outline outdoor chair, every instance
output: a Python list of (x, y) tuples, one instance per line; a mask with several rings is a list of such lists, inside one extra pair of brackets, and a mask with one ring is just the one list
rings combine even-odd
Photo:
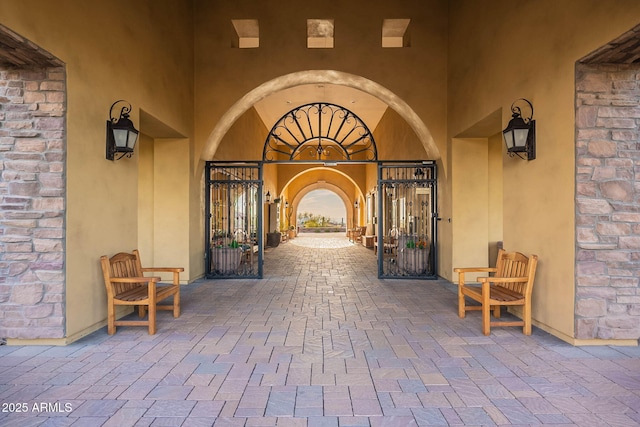
[[(515, 252), (509, 253), (500, 248), (495, 268), (455, 268), (454, 272), (458, 273), (458, 309), (460, 318), (464, 318), (467, 310), (482, 310), (482, 331), (484, 335), (490, 335), (490, 326), (522, 326), (524, 335), (530, 335), (532, 331), (531, 316), (531, 297), (538, 257), (534, 255), (527, 257), (521, 253)], [(490, 310), (496, 319), (500, 318), (502, 306), (522, 306), (522, 319), (515, 321), (490, 321)], [(481, 284), (465, 284), (465, 273), (479, 273), (493, 274), (489, 277), (478, 277), (477, 281)], [(480, 306), (472, 306), (466, 305), (465, 298), (467, 297), (478, 302)]]
[[(180, 317), (180, 288), (179, 273), (185, 270), (181, 268), (142, 268), (138, 249), (131, 253), (119, 253), (111, 257), (104, 256), (100, 258), (108, 300), (108, 334), (113, 335), (116, 331), (116, 326), (148, 326), (148, 331), (151, 336), (156, 333), (156, 310), (172, 310), (174, 318)], [(138, 317), (143, 318), (148, 310), (148, 320), (116, 320), (116, 306), (130, 306), (138, 308)], [(160, 285), (161, 277), (145, 277), (144, 273), (151, 272), (173, 272), (172, 284)], [(171, 304), (163, 305), (157, 304), (173, 295), (173, 300)]]

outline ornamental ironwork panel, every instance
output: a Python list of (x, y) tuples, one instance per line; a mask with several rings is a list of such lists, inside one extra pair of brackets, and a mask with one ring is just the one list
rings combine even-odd
[(417, 278), (436, 279), (436, 226), (437, 222), (436, 199), (436, 166), (434, 162), (423, 162), (421, 163), (391, 164), (379, 164), (378, 197), (378, 210), (379, 214), (377, 234), (375, 238), (375, 250), (378, 256), (378, 275), (382, 278)]
[(207, 222), (205, 231), (206, 237), (205, 270), (207, 278), (228, 278), (247, 277), (258, 278), (262, 277), (262, 223), (261, 219), (262, 189), (261, 167), (257, 165), (239, 165), (219, 163), (207, 163), (207, 176), (206, 189), (207, 209), (206, 216)]
[(267, 162), (290, 161), (377, 161), (377, 151), (373, 135), (365, 123), (353, 112), (341, 106), (329, 103), (315, 102), (298, 107), (288, 112), (273, 126), (268, 135), (263, 150), (263, 161)]

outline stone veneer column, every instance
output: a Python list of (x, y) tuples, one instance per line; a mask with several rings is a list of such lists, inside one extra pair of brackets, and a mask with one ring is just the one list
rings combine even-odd
[(34, 70), (0, 69), (0, 338), (34, 339), (39, 338), (62, 338), (65, 334), (65, 284), (64, 261), (65, 209), (65, 118), (65, 75), (63, 67)]
[(627, 65), (607, 64), (592, 65), (578, 64), (576, 79), (577, 100), (576, 199), (576, 339), (640, 339), (640, 148), (638, 126), (640, 122), (639, 89), (640, 64)]

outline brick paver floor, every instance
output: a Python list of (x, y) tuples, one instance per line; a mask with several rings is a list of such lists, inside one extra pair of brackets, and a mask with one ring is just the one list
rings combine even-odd
[(495, 328), (489, 338), (481, 335), (479, 313), (470, 313), (466, 319), (458, 319), (454, 289), (447, 281), (377, 280), (373, 252), (359, 245), (303, 236), (265, 252), (265, 279), (199, 281), (184, 287), (182, 316), (174, 320), (169, 312), (158, 313), (158, 334), (149, 337), (145, 328), (119, 327), (115, 336), (107, 336), (106, 327), (69, 346), (0, 346), (0, 426), (306, 426), (311, 427), (487, 425), (640, 426), (640, 349), (636, 347), (573, 347), (535, 328), (532, 336), (523, 336), (520, 328)]

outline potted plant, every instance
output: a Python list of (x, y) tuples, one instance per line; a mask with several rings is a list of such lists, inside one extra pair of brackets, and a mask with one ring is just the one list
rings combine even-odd
[(226, 239), (218, 239), (212, 242), (211, 257), (212, 270), (218, 274), (229, 275), (237, 274), (237, 273), (241, 260), (243, 249), (240, 244), (236, 239), (232, 239), (228, 244)]
[(296, 236), (296, 231), (295, 226), (291, 225), (288, 230), (288, 238), (291, 239), (295, 238)]
[(417, 240), (411, 239), (407, 240), (405, 247), (400, 250), (398, 254), (398, 263), (405, 273), (412, 275), (424, 273), (427, 270), (429, 254), (429, 247), (427, 241), (421, 238)]

